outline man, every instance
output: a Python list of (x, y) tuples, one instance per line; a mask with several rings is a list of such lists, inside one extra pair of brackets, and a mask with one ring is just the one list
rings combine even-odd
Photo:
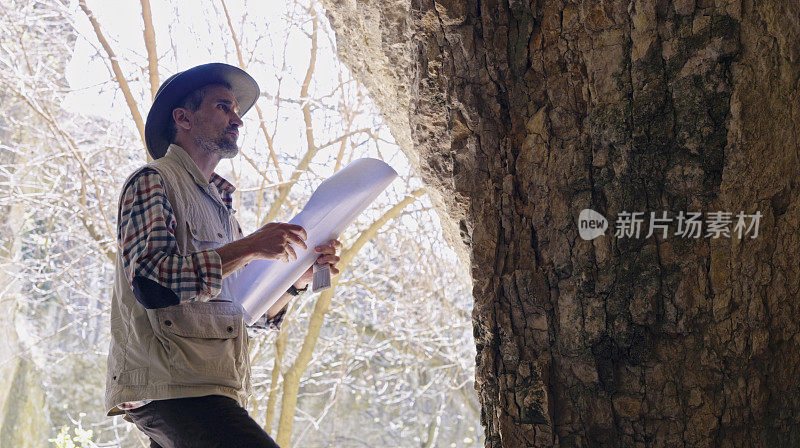
[[(256, 101), (260, 91), (254, 79), (237, 67), (217, 63), (198, 66), (168, 78), (159, 89), (147, 118), (145, 133), (147, 149), (155, 161), (135, 171), (124, 184), (118, 211), (118, 249), (111, 315), (111, 340), (107, 368), (106, 407), (110, 416), (123, 413), (151, 438), (151, 447), (277, 447), (275, 443), (248, 414), (243, 407), (251, 385), (247, 334), (241, 308), (234, 303), (229, 283), (238, 268), (255, 259), (291, 261), (296, 259), (295, 248), (306, 249), (304, 228), (286, 223), (270, 223), (244, 238), (231, 206), (234, 187), (213, 171), (221, 159), (233, 157), (239, 152), (236, 142), (242, 122), (240, 118)], [(288, 301), (306, 289), (313, 275), (310, 268), (268, 311), (259, 327), (279, 329)], [(316, 248), (319, 263), (330, 264), (332, 274), (336, 274), (338, 240)]]

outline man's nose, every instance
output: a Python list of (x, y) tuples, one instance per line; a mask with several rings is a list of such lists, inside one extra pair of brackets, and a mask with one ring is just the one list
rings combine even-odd
[(242, 120), (241, 119), (238, 114), (234, 112), (232, 115), (231, 119), (229, 121), (230, 124), (236, 126), (237, 128), (242, 126), (243, 124)]

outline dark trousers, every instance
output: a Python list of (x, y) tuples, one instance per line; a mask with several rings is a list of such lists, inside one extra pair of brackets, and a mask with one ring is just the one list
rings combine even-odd
[(269, 435), (263, 430), (235, 400), (224, 396), (212, 395), (203, 397), (157, 400), (139, 408), (127, 411), (136, 426), (151, 439), (151, 448), (279, 448)]

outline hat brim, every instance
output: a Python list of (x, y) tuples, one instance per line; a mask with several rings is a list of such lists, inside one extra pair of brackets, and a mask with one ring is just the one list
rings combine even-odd
[(191, 92), (205, 85), (223, 82), (229, 85), (239, 105), (239, 115), (243, 116), (253, 106), (260, 94), (260, 90), (256, 81), (248, 74), (237, 67), (222, 63), (211, 63), (194, 67), (172, 76), (159, 89), (147, 117), (145, 127), (145, 137), (147, 149), (154, 160), (164, 156), (170, 143), (168, 139), (172, 111), (182, 99)]

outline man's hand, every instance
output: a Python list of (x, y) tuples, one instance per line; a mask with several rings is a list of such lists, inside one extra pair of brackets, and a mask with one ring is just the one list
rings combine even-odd
[(292, 244), (305, 250), (307, 246), (305, 242), (307, 235), (302, 226), (276, 222), (267, 224), (248, 236), (222, 246), (216, 249), (221, 261), (223, 279), (249, 262), (257, 259), (276, 260), (287, 262), (298, 259)]
[[(320, 253), (315, 263), (324, 264), (329, 264), (330, 266), (331, 275), (337, 275), (339, 272), (335, 265), (340, 259), (336, 254), (338, 249), (342, 248), (342, 243), (335, 239), (329, 241), (328, 245), (322, 245), (315, 247), (315, 252)], [(302, 275), (294, 285), (298, 289), (305, 289), (313, 279), (313, 265)]]
[(286, 262), (297, 260), (297, 256), (292, 244), (304, 249), (308, 248), (304, 240), (307, 238), (306, 231), (300, 226), (286, 223), (273, 222), (265, 225), (245, 238), (252, 249), (256, 258), (270, 260), (278, 260)]

